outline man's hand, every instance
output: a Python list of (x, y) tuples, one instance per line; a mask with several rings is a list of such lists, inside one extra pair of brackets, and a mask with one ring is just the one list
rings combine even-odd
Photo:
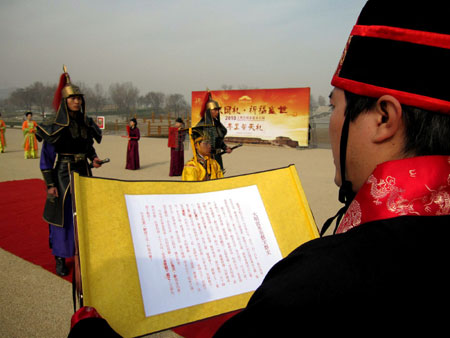
[(55, 198), (59, 196), (58, 193), (58, 191), (56, 187), (52, 187), (48, 188), (47, 194), (50, 196), (54, 197)]
[(226, 153), (231, 153), (232, 151), (233, 150), (229, 147), (226, 148)]
[(102, 163), (101, 165), (101, 160), (97, 157), (95, 157), (92, 162), (93, 167), (96, 168), (97, 168), (101, 167)]

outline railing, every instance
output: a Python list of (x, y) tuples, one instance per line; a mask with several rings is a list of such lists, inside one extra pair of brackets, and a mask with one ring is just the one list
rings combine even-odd
[[(175, 126), (175, 118), (172, 119), (168, 118), (148, 119), (137, 119), (138, 123), (138, 127), (140, 131), (141, 136), (154, 137), (168, 137), (169, 132), (169, 128)], [(125, 135), (128, 122), (124, 121), (119, 121), (119, 119), (115, 119), (112, 123), (107, 120), (106, 122), (104, 131), (103, 129), (104, 134), (121, 134)], [(187, 127), (190, 125), (190, 120), (188, 119), (184, 122)]]
[(5, 124), (7, 128), (17, 128), (15, 127), (21, 128), (23, 123), (23, 121), (15, 121), (4, 119)]
[[(168, 137), (168, 132), (169, 128), (175, 125), (175, 119), (159, 118), (153, 119), (138, 119), (138, 126), (140, 130), (141, 136), (146, 137), (162, 137), (160, 138)], [(330, 149), (330, 141), (328, 133), (328, 123), (318, 123), (311, 120), (311, 127), (309, 143), (309, 148), (323, 148)], [(108, 122), (108, 118), (105, 126), (106, 128), (102, 131), (106, 135), (125, 135), (126, 131), (127, 121), (116, 119), (112, 122)], [(7, 128), (21, 128), (23, 121), (19, 121), (4, 119)], [(187, 127), (191, 124), (188, 118), (185, 122)]]
[[(168, 137), (168, 130), (175, 125), (176, 116), (174, 117), (169, 114), (168, 116), (163, 116), (147, 118), (137, 118), (138, 126), (140, 130), (141, 136), (154, 137)], [(103, 128), (103, 133), (107, 135), (110, 134), (115, 135), (126, 134), (126, 128), (129, 123), (127, 118), (115, 116), (114, 117), (106, 116), (105, 130)], [(21, 128), (24, 120), (20, 120), (11, 118), (4, 118), (5, 123), (8, 128)], [(35, 120), (38, 124), (42, 122), (42, 118), (38, 115)], [(185, 126), (190, 126), (190, 119), (186, 117), (185, 122)], [(96, 121), (97, 116), (90, 116)]]

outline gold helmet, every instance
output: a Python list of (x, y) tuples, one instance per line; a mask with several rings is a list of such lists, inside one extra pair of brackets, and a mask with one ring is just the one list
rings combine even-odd
[(195, 144), (202, 142), (210, 142), (210, 137), (208, 131), (201, 127), (195, 127), (191, 129), (191, 136), (194, 143)]
[(219, 109), (220, 110), (221, 108), (217, 101), (211, 100), (210, 100), (206, 103), (205, 108), (207, 110)]
[(202, 126), (198, 126), (190, 128), (189, 129), (190, 142), (191, 144), (194, 161), (196, 162), (198, 161), (198, 157), (196, 145), (201, 143), (202, 142), (209, 142), (210, 144), (210, 139), (211, 139), (207, 130)]
[(65, 65), (63, 65), (63, 70), (66, 81), (66, 82), (65, 86), (61, 89), (61, 95), (63, 99), (66, 99), (71, 96), (83, 96), (83, 94), (78, 86), (74, 85), (71, 83), (69, 74), (67, 73), (67, 69)]
[(56, 89), (53, 100), (52, 105), (56, 113), (55, 123), (61, 126), (65, 126), (69, 125), (69, 113), (67, 105), (67, 99), (72, 96), (80, 96), (82, 101), (81, 108), (80, 112), (84, 115), (84, 118), (86, 118), (85, 109), (85, 105), (84, 96), (81, 91), (79, 87), (72, 84), (67, 69), (65, 65), (63, 65), (63, 72), (60, 76), (59, 84)]
[(62, 98), (65, 99), (66, 99), (71, 96), (83, 96), (79, 87), (69, 83), (61, 90)]

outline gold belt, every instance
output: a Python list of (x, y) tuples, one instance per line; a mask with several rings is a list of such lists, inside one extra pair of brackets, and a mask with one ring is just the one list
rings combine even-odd
[(58, 156), (58, 161), (63, 161), (76, 162), (85, 161), (86, 159), (86, 154), (71, 154), (59, 153)]

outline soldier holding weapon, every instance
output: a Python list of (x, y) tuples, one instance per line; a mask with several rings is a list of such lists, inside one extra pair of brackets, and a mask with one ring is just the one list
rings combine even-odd
[(203, 108), (201, 112), (201, 119), (195, 127), (203, 127), (205, 131), (209, 134), (209, 138), (211, 142), (211, 157), (215, 159), (219, 164), (223, 172), (225, 172), (222, 158), (222, 154), (232, 152), (232, 148), (231, 148), (225, 144), (224, 139), (227, 133), (227, 129), (220, 121), (220, 110), (221, 108), (217, 101), (212, 100), (211, 94), (208, 90), (206, 101)]
[(100, 144), (102, 136), (101, 131), (92, 118), (88, 117), (85, 110), (85, 102), (84, 97), (79, 88), (71, 83), (69, 75), (65, 66), (63, 66), (63, 72), (53, 100), (53, 106), (56, 112), (54, 120), (49, 123), (38, 124), (36, 135), (39, 141), (44, 141), (41, 153), (40, 166), (47, 188), (47, 198), (44, 210), (43, 218), (49, 225), (49, 244), (56, 261), (56, 271), (59, 276), (69, 275), (69, 271), (64, 260), (73, 256), (75, 251), (72, 206), (70, 187), (70, 178), (73, 171), (81, 175), (92, 176), (91, 167), (98, 168), (106, 161), (99, 160), (93, 145), (95, 141)]

